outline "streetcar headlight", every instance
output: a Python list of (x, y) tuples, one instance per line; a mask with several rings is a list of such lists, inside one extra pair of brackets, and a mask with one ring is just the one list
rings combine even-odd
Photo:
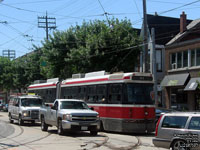
[(30, 111), (23, 111), (22, 113), (23, 117), (27, 117), (30, 116)]
[(63, 120), (72, 121), (72, 115), (70, 114), (67, 114), (63, 115)]

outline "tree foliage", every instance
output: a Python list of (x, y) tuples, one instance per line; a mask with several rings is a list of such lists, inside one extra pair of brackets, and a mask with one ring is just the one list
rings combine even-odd
[(135, 62), (137, 57), (139, 53), (139, 47), (134, 47), (140, 43), (139, 37), (138, 37), (136, 32), (133, 28), (129, 20), (124, 20), (120, 21), (117, 19), (113, 19), (109, 21), (109, 25), (106, 21), (101, 21), (97, 20), (92, 22), (83, 22), (82, 26), (76, 25), (75, 27), (71, 27), (66, 31), (57, 31), (52, 35), (48, 41), (43, 42), (42, 50), (44, 55), (42, 57), (42, 61), (46, 62), (46, 66), (42, 66), (42, 71), (43, 75), (49, 78), (54, 77), (66, 78), (71, 76), (71, 74), (76, 73), (81, 73), (101, 70), (105, 70), (109, 72), (120, 71), (134, 71)]
[(13, 77), (14, 79), (13, 72), (14, 74), (13, 70), (13, 66), (12, 63), (9, 59), (4, 57), (0, 57), (0, 84), (1, 90), (5, 91), (9, 91), (13, 86)]
[(75, 73), (83, 73), (104, 70), (108, 72), (124, 71), (125, 72), (134, 71), (134, 67), (140, 50), (137, 46), (141, 43), (136, 30), (134, 30), (129, 20), (125, 19), (120, 21), (117, 19), (113, 19), (108, 22), (106, 21), (101, 21), (97, 20), (89, 22), (84, 22), (80, 25), (73, 26), (65, 31), (57, 31), (53, 33), (48, 40), (43, 41), (41, 47), (33, 46), (34, 51), (33, 52), (18, 58), (12, 61), (6, 58), (0, 57), (0, 87), (5, 90), (26, 88), (30, 84), (35, 80), (39, 80), (44, 79), (58, 77), (62, 79), (68, 78)]

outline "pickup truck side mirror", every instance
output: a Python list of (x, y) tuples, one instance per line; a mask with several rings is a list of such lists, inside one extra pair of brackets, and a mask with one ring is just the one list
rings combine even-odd
[(92, 107), (89, 109), (94, 110), (94, 108)]
[(50, 107), (54, 110), (58, 110), (56, 106), (54, 106)]

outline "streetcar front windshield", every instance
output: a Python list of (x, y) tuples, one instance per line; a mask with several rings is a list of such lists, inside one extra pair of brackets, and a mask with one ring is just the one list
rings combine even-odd
[(42, 99), (30, 98), (25, 98), (21, 100), (21, 105), (25, 107), (35, 107), (33, 106), (38, 107), (42, 106)]
[(89, 108), (86, 103), (77, 101), (62, 101), (61, 104), (60, 109), (89, 109)]
[(153, 85), (151, 84), (141, 84), (135, 83), (133, 84), (127, 84), (127, 96), (128, 100), (127, 100), (129, 104), (153, 104), (153, 102), (150, 94), (153, 90)]

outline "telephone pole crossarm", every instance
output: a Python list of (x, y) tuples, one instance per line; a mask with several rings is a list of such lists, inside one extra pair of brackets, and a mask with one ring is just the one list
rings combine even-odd
[(56, 18), (52, 17), (48, 17), (46, 12), (46, 16), (38, 17), (38, 28), (44, 28), (46, 31), (46, 38), (48, 41), (48, 30), (51, 29), (56, 29)]

